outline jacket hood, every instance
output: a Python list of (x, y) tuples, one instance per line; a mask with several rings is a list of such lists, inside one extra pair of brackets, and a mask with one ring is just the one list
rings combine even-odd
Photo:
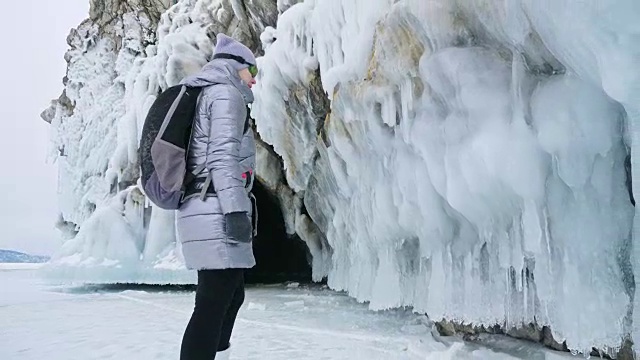
[(240, 91), (246, 103), (251, 103), (255, 100), (252, 92), (248, 85), (242, 81), (238, 73), (230, 63), (230, 60), (224, 59), (215, 59), (208, 63), (197, 73), (187, 77), (180, 82), (181, 85), (186, 85), (192, 87), (205, 87), (217, 84), (227, 84), (232, 85)]

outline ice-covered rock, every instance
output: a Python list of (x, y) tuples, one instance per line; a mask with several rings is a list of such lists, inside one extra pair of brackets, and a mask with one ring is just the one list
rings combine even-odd
[[(211, 55), (213, 34), (223, 31), (250, 45), (260, 57), (256, 101), (252, 109), (259, 135), (257, 179), (280, 200), (288, 233), (299, 235), (311, 250), (315, 280), (327, 277), (331, 288), (347, 291), (376, 310), (409, 305), (435, 319), (488, 327), (498, 324), (509, 331), (552, 344), (555, 340), (581, 352), (618, 347), (626, 335), (640, 336), (634, 293), (639, 257), (631, 187), (638, 189), (638, 176), (624, 167), (628, 155), (633, 170), (639, 157), (640, 91), (640, 4), (635, 0), (602, 1), (478, 0), (182, 0), (159, 16), (114, 2), (91, 5), (95, 16), (70, 35), (69, 69), (64, 95), (43, 116), (56, 128), (55, 145), (60, 153), (62, 223), (75, 223), (80, 231), (64, 248), (64, 258), (137, 264), (181, 264), (171, 214), (148, 208), (126, 216), (116, 199), (126, 199), (138, 177), (137, 144), (145, 114), (158, 92), (201, 67)], [(112, 239), (86, 229), (104, 221), (114, 221), (130, 251), (96, 251), (91, 244), (111, 243)], [(119, 9), (110, 21), (96, 12), (99, 6)], [(118, 224), (116, 213), (129, 220)], [(539, 332), (526, 330), (534, 322)], [(105, 25), (115, 29), (105, 36)]]
[[(276, 30), (270, 32), (254, 109), (260, 134), (283, 157), (287, 180), (297, 192), (304, 193), (304, 206), (331, 248), (328, 264), (329, 284), (371, 304), (374, 309), (411, 305), (437, 319), (444, 318), (472, 324), (518, 326), (534, 322), (551, 327), (555, 337), (580, 350), (618, 345), (630, 328), (625, 324), (633, 280), (628, 270), (638, 261), (618, 254), (629, 254), (633, 213), (623, 161), (630, 145), (627, 131), (635, 105), (623, 101), (638, 94), (625, 77), (613, 86), (600, 74), (613, 72), (598, 65), (610, 60), (625, 66), (638, 59), (639, 45), (628, 42), (640, 33), (631, 21), (597, 27), (596, 14), (630, 11), (639, 16), (638, 7), (629, 1), (589, 7), (574, 1), (558, 6), (543, 2), (451, 1), (334, 1), (309, 1), (293, 6), (280, 17)], [(331, 100), (330, 112), (314, 142), (309, 131), (296, 123), (312, 126), (320, 123), (299, 110), (291, 120), (286, 102), (313, 73), (312, 63), (317, 63), (325, 92)], [(619, 36), (620, 42), (606, 45), (615, 49), (614, 53), (604, 50), (604, 38)], [(312, 145), (318, 150), (312, 164), (304, 160)], [(634, 79), (638, 69), (621, 67)]]
[[(120, 211), (112, 207), (139, 181), (138, 149), (139, 137), (147, 110), (161, 90), (173, 85), (205, 64), (212, 53), (214, 36), (219, 30), (231, 34), (249, 43), (259, 44), (259, 33), (269, 25), (275, 25), (277, 13), (275, 2), (254, 1), (246, 5), (227, 0), (204, 0), (200, 1), (183, 1), (168, 9), (169, 1), (92, 1), (90, 18), (71, 32), (67, 40), (71, 48), (65, 56), (69, 64), (63, 93), (43, 114), (43, 118), (52, 123), (60, 171), (60, 216), (59, 227), (67, 241), (46, 270), (50, 277), (95, 282), (147, 282), (194, 281), (192, 276), (172, 275), (171, 270), (185, 270), (176, 241), (173, 213), (153, 208), (143, 200), (141, 210), (130, 214), (124, 223), (118, 223)], [(108, 228), (112, 221), (114, 229), (119, 229), (118, 236), (99, 230)], [(88, 269), (99, 264), (96, 272)], [(82, 269), (77, 275), (73, 269)], [(245, 15), (245, 21), (238, 20)]]
[(172, 0), (90, 0), (90, 5), (89, 16), (91, 21), (102, 28), (102, 31), (109, 32), (108, 28), (119, 22), (125, 14), (129, 14), (144, 13), (153, 26), (157, 24), (161, 15), (174, 1)]

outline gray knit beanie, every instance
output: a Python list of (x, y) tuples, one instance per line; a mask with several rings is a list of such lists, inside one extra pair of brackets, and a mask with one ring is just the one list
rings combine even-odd
[[(217, 40), (214, 55), (225, 54), (236, 56), (241, 58), (248, 63), (252, 65), (256, 65), (256, 60), (254, 55), (250, 49), (241, 43), (230, 37), (220, 32), (217, 36)], [(230, 59), (229, 63), (238, 71), (249, 67), (249, 65)]]

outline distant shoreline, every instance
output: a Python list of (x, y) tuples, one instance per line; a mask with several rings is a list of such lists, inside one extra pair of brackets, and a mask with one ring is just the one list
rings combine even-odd
[(5, 249), (0, 249), (0, 263), (7, 263), (11, 264), (24, 263), (28, 264), (39, 263), (44, 263), (49, 261), (51, 257), (29, 254), (18, 251)]
[(0, 271), (15, 270), (36, 270), (42, 267), (45, 263), (0, 263)]

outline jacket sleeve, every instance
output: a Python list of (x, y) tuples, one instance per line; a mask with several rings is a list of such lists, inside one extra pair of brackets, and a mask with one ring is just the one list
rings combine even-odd
[(245, 103), (241, 95), (233, 88), (219, 85), (219, 89), (208, 97), (208, 111), (210, 120), (209, 139), (207, 146), (207, 167), (212, 177), (212, 181), (223, 213), (227, 214), (235, 212), (249, 212), (251, 207), (249, 197), (244, 187), (239, 151), (243, 133), (245, 117)]

